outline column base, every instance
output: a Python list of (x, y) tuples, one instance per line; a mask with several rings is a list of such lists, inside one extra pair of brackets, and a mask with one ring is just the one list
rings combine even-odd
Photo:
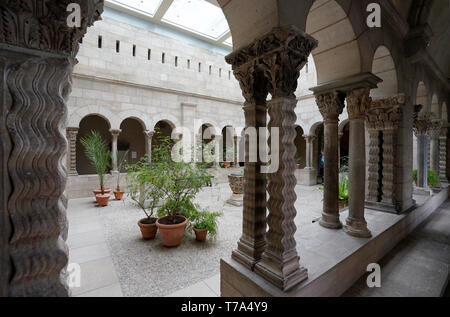
[(372, 235), (370, 231), (367, 227), (367, 222), (364, 220), (360, 220), (348, 218), (344, 227), (344, 232), (351, 236), (361, 238), (368, 238), (372, 237)]
[(423, 196), (430, 196), (431, 194), (431, 192), (429, 188), (417, 187), (415, 187), (413, 193), (413, 194)]
[[(258, 262), (255, 267), (254, 271), (259, 275), (282, 290), (284, 291), (288, 291), (308, 278), (308, 272), (306, 268), (302, 267), (297, 268), (294, 272), (286, 276), (283, 276), (282, 272), (265, 262)], [(294, 264), (298, 265), (298, 257), (294, 262)]]
[(239, 207), (243, 206), (243, 194), (235, 194), (233, 193), (231, 197), (225, 202), (231, 205)]
[(303, 169), (297, 169), (295, 173), (295, 175), (297, 179), (297, 184), (302, 185), (308, 186), (312, 186), (317, 185), (317, 172), (318, 171), (313, 168), (307, 168)]
[(319, 222), (320, 225), (325, 228), (330, 229), (341, 229), (343, 226), (339, 218), (339, 214), (338, 216), (330, 214), (322, 213), (322, 217)]
[(69, 171), (67, 175), (70, 176), (79, 176), (79, 174), (75, 171)]

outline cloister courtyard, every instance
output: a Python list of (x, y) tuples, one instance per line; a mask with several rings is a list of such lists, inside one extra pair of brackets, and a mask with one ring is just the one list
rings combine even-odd
[(0, 2), (0, 140), (0, 297), (292, 297), (447, 297), (450, 293), (450, 143), (450, 3), (441, 0), (161, 0), (5, 0)]

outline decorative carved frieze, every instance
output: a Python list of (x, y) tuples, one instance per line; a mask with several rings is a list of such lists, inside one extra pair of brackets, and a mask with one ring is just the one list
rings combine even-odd
[(371, 104), (366, 116), (368, 129), (381, 130), (398, 129), (402, 119), (402, 108), (405, 103), (405, 98), (403, 94), (399, 95), (380, 99), (376, 99), (372, 100)]
[(428, 137), (432, 140), (438, 140), (441, 134), (442, 128), (442, 121), (440, 120), (432, 120), (431, 119), (429, 128), (427, 132)]
[(68, 144), (67, 163), (68, 175), (73, 176), (77, 176), (78, 174), (76, 168), (76, 144), (79, 128), (70, 127), (66, 129), (67, 133)]
[[(92, 25), (95, 21), (100, 19), (100, 16), (103, 11), (104, 0), (2, 0), (0, 3), (0, 43), (5, 43), (11, 45), (75, 57), (79, 48), (79, 42), (86, 32), (88, 27)], [(70, 13), (67, 9), (68, 5), (73, 3), (80, 5), (81, 15), (80, 27), (70, 27), (66, 21)]]

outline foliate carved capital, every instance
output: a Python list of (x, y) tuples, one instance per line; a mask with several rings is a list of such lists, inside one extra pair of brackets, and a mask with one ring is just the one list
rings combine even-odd
[(79, 130), (79, 128), (72, 127), (68, 127), (66, 130), (68, 140), (71, 141), (76, 141)]
[(405, 104), (405, 97), (403, 93), (398, 95), (379, 99), (372, 100), (371, 104), (366, 117), (367, 121), (368, 129), (383, 130), (390, 130), (397, 129), (400, 124), (402, 116), (402, 108)]
[(226, 57), (226, 61), (233, 66), (235, 71), (240, 69), (244, 65), (249, 65), (246, 67), (256, 67), (263, 70), (263, 73), (268, 82), (268, 89), (271, 94), (276, 97), (292, 96), (297, 88), (297, 81), (302, 67), (307, 63), (308, 57), (311, 52), (318, 44), (316, 40), (294, 26), (290, 25), (273, 29), (270, 33), (258, 39), (251, 44), (240, 49), (232, 53)]
[(248, 63), (235, 68), (234, 71), (235, 78), (238, 80), (243, 96), (247, 103), (258, 104), (265, 104), (268, 93), (266, 81), (263, 75), (261, 70), (257, 69), (254, 62), (252, 63)]
[[(104, 0), (98, 0), (1, 0), (0, 5), (0, 43), (5, 43), (16, 46), (75, 57), (79, 47), (79, 42), (86, 32), (88, 27), (98, 20), (103, 10)], [(73, 3), (79, 5), (81, 10), (81, 19), (80, 27), (70, 27), (67, 22), (70, 12), (67, 7)]]
[(413, 130), (416, 137), (422, 136), (427, 134), (430, 128), (431, 124), (431, 117), (430, 113), (425, 113), (415, 116), (415, 118), (413, 126)]
[(442, 121), (440, 120), (432, 120), (430, 124), (429, 131), (428, 129), (427, 133), (430, 139), (434, 140), (438, 140), (441, 134), (442, 128)]
[(146, 137), (150, 139), (152, 139), (155, 133), (155, 131), (151, 131), (145, 130), (143, 132)]
[(349, 119), (356, 119), (361, 118), (359, 119), (365, 118), (365, 116), (370, 107), (372, 99), (370, 97), (370, 88), (361, 88), (359, 89), (355, 89), (349, 92), (347, 96), (347, 108), (349, 116)]
[(306, 142), (311, 144), (316, 138), (316, 136), (314, 135), (303, 135), (303, 139), (304, 138)]
[(316, 102), (319, 108), (319, 110), (323, 117), (325, 121), (332, 120), (338, 120), (340, 113), (341, 115), (345, 106), (344, 101), (344, 96), (336, 91), (331, 93), (322, 94), (316, 96)]
[(113, 137), (118, 137), (122, 131), (123, 130), (117, 129), (111, 129), (110, 132)]

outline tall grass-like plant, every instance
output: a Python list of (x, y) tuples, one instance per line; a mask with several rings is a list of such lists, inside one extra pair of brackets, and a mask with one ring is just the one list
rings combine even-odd
[(92, 165), (95, 169), (99, 177), (100, 187), (102, 195), (106, 194), (105, 193), (104, 189), (104, 178), (108, 168), (110, 167), (110, 152), (107, 144), (102, 138), (99, 132), (95, 131), (91, 131), (87, 137), (80, 139), (81, 143), (85, 149), (85, 153)]
[(428, 176), (427, 181), (428, 179), (428, 185), (431, 187), (435, 187), (439, 185), (439, 178), (438, 174), (434, 171), (432, 170), (428, 170)]
[(345, 176), (343, 181), (339, 183), (339, 200), (342, 201), (342, 202), (345, 208), (348, 204), (349, 198), (349, 181), (347, 176)]

